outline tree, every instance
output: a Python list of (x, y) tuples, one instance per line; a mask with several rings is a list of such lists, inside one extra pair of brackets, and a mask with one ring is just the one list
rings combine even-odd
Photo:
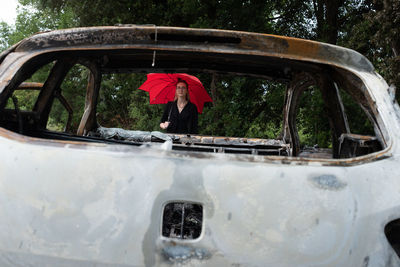
[[(382, 75), (388, 83), (400, 88), (400, 59), (399, 55), (400, 49), (400, 2), (393, 0), (370, 0), (364, 2), (364, 6), (359, 9), (360, 13), (356, 16), (357, 20), (352, 19), (351, 23), (347, 23), (346, 30), (347, 34), (342, 40), (341, 44), (356, 50), (366, 56), (373, 64), (376, 68), (376, 71)], [(396, 99), (400, 102), (400, 94), (397, 92)]]
[[(400, 88), (400, 2), (395, 0), (375, 0), (374, 3), (375, 10), (371, 10), (368, 17), (369, 21), (374, 25), (380, 25), (376, 29), (375, 33), (371, 38), (373, 42), (378, 49), (376, 55), (378, 58), (385, 62), (384, 67), (380, 71), (384, 77), (389, 83), (393, 84), (398, 88)], [(400, 94), (397, 92), (397, 101), (400, 102)]]

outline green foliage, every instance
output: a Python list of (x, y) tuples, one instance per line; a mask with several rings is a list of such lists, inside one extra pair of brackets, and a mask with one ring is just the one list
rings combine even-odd
[(111, 127), (116, 127), (128, 129), (143, 130), (151, 131), (154, 130), (159, 130), (159, 118), (163, 108), (159, 105), (149, 105), (148, 93), (137, 89), (145, 81), (146, 77), (144, 74), (113, 74), (111, 75), (104, 75), (101, 87), (100, 96), (97, 109), (99, 122), (102, 126)]
[[(33, 108), (39, 93), (39, 91), (23, 90), (18, 90), (13, 93), (13, 97), (15, 97), (17, 101), (18, 108), (21, 110), (30, 111), (32, 111)], [(15, 108), (14, 101), (10, 98), (7, 103), (6, 108), (14, 109)]]
[[(70, 70), (65, 79), (61, 85), (61, 94), (71, 106), (73, 112), (71, 120), (71, 126), (70, 133), (76, 133), (84, 110), (83, 110), (85, 103), (86, 89), (88, 78), (89, 72), (87, 68), (81, 65), (76, 65)], [(56, 99), (52, 106), (51, 110), (48, 124), (48, 128), (53, 129), (64, 129), (69, 116), (68, 112), (64, 106)], [(43, 71), (50, 67), (53, 64), (51, 63), (40, 70), (38, 76), (43, 75)]]
[(331, 139), (329, 121), (326, 115), (325, 109), (322, 98), (320, 90), (317, 88), (312, 88), (307, 90), (302, 94), (299, 106), (299, 110), (298, 114), (296, 118), (296, 125), (298, 130), (300, 141), (301, 146), (313, 146), (317, 144), (320, 147), (331, 147)]
[[(259, 79), (231, 76), (219, 76), (216, 89), (218, 94), (218, 99), (214, 100), (213, 106), (206, 107), (203, 113), (199, 118), (199, 125), (200, 133), (208, 135), (248, 137), (277, 138), (281, 130), (284, 90), (283, 84), (269, 82)], [(207, 79), (202, 80), (207, 81)]]
[[(63, 132), (65, 129), (67, 123), (68, 117), (67, 113), (65, 109), (61, 104), (58, 99), (55, 99), (50, 113), (48, 122), (47, 123), (47, 129), (50, 130), (54, 131)], [(70, 131), (72, 132), (76, 132), (77, 127), (75, 125), (75, 131)]]
[(2, 51), (14, 44), (27, 37), (39, 32), (50, 30), (68, 28), (77, 26), (78, 22), (72, 9), (66, 8), (59, 12), (55, 13), (52, 9), (45, 7), (37, 9), (37, 1), (32, 0), (19, 0), (19, 6), (14, 27), (3, 22), (0, 23), (0, 49)]
[(274, 1), (265, 1), (261, 0), (247, 1), (226, 0), (222, 1), (186, 0), (173, 0), (161, 1), (157, 0), (135, 1), (116, 1), (100, 0), (96, 1), (80, 0), (24, 0), (40, 9), (50, 9), (55, 13), (59, 13), (65, 10), (72, 10), (78, 19), (81, 26), (109, 25), (122, 24), (150, 24), (172, 26), (199, 27), (206, 27), (230, 29), (264, 32), (272, 29), (269, 25), (269, 19), (272, 15)]
[[(381, 74), (389, 84), (393, 84), (400, 89), (400, 2), (396, 0), (365, 0), (359, 9), (359, 12), (351, 22), (346, 25), (344, 37), (340, 44), (356, 50), (363, 54), (372, 62), (375, 67), (377, 72)], [(398, 103), (400, 100), (400, 94), (398, 92), (396, 96)]]
[(0, 51), (6, 50), (10, 45), (10, 37), (12, 29), (11, 28), (8, 24), (4, 22), (0, 22)]
[(351, 133), (369, 135), (374, 136), (374, 130), (373, 126), (363, 110), (344, 90), (340, 90), (340, 94), (342, 99), (345, 111), (347, 115), (348, 120)]

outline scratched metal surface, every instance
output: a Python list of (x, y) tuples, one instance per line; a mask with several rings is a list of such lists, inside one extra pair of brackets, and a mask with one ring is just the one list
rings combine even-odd
[[(26, 137), (0, 128), (0, 148), (3, 152), (0, 167), (0, 266), (223, 266), (399, 266), (400, 262), (384, 235), (384, 228), (387, 223), (400, 217), (400, 181), (398, 171), (400, 156), (400, 110), (390, 96), (386, 83), (369, 68), (341, 66), (355, 73), (365, 84), (379, 112), (379, 123), (385, 126), (383, 135), (388, 146), (383, 151), (351, 159), (311, 159), (269, 156), (214, 154), (171, 151), (157, 145), (142, 147), (45, 140)], [(171, 201), (187, 201), (201, 203), (204, 208), (203, 234), (196, 240), (184, 241), (161, 237), (162, 206)], [(4, 89), (27, 56), (23, 51), (9, 56), (0, 67), (0, 90)]]
[[(2, 176), (0, 180), (0, 241), (0, 262), (3, 267), (29, 263), (52, 266), (55, 262), (69, 266), (85, 266), (89, 263), (98, 266), (167, 266), (172, 263), (223, 266), (234, 264), (241, 266), (311, 266), (361, 266), (365, 260), (373, 266), (386, 266), (389, 260), (395, 267), (398, 262), (383, 233), (384, 224), (400, 213), (399, 181), (397, 171), (397, 157), (351, 167), (282, 165), (270, 163), (253, 163), (218, 155), (211, 159), (201, 159), (155, 148), (134, 148), (118, 150), (118, 145), (111, 148), (91, 146), (45, 146), (11, 140), (1, 137), (0, 148), (8, 153), (1, 162)], [(201, 203), (204, 208), (204, 220), (203, 233), (199, 239), (191, 241), (172, 240), (161, 237), (160, 229), (163, 204), (179, 200)]]

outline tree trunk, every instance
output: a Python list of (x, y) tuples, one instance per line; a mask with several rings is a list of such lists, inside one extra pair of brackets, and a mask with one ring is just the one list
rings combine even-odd
[(317, 26), (316, 30), (317, 38), (320, 41), (327, 42), (333, 44), (337, 43), (338, 30), (339, 26), (338, 24), (339, 8), (344, 5), (344, 0), (313, 0), (314, 11), (317, 22)]

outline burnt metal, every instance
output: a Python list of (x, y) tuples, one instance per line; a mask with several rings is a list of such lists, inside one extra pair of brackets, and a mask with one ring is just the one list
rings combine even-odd
[[(293, 38), (263, 34), (218, 30), (164, 27), (144, 26), (136, 26), (132, 25), (131, 27), (98, 27), (67, 29), (38, 34), (24, 40), (14, 49), (18, 52), (23, 52), (47, 49), (75, 49), (83, 47), (96, 47), (100, 49), (106, 43), (112, 48), (118, 49), (123, 45), (128, 45), (132, 47), (138, 47), (150, 50), (153, 56), (153, 51), (157, 51), (157, 56), (159, 51), (167, 50), (184, 51), (188, 50), (213, 53), (214, 52), (234, 54), (248, 54), (268, 56), (280, 56), (297, 60), (330, 64), (351, 66), (360, 70), (369, 71), (373, 71), (373, 65), (361, 55), (351, 50), (331, 45)], [(240, 39), (240, 43), (232, 44), (219, 43), (211, 42), (207, 44), (203, 42), (170, 41), (164, 44), (151, 38), (151, 35), (157, 33), (158, 36), (191, 36), (190, 38), (199, 38), (203, 40), (235, 40)], [(172, 44), (175, 49), (170, 49)]]
[(44, 84), (42, 89), (39, 94), (37, 101), (34, 106), (33, 111), (39, 115), (39, 119), (38, 126), (43, 129), (46, 127), (49, 115), (54, 98), (54, 97), (64, 78), (68, 72), (75, 62), (74, 60), (68, 59), (61, 59), (56, 63), (50, 73), (49, 77)]
[(299, 155), (300, 151), (300, 142), (297, 130), (296, 119), (300, 98), (303, 92), (315, 85), (321, 92), (326, 111), (327, 111), (332, 134), (333, 158), (339, 158), (339, 137), (344, 133), (348, 133), (350, 132), (342, 101), (337, 87), (328, 74), (316, 73), (313, 74), (302, 72), (295, 75), (286, 93), (285, 100), (284, 116), (283, 133), (283, 137), (287, 142), (291, 142), (292, 153), (293, 157)]
[(295, 76), (286, 92), (284, 110), (283, 114), (284, 118), (283, 127), (283, 140), (291, 143), (291, 154), (289, 155), (296, 156), (300, 153), (300, 142), (297, 130), (296, 123), (296, 116), (301, 94), (311, 86), (317, 83), (315, 79), (311, 74), (302, 72), (296, 75)]
[(98, 98), (101, 80), (101, 74), (97, 64), (89, 60), (82, 59), (77, 62), (89, 68), (90, 72), (89, 74), (87, 87), (86, 92), (84, 112), (82, 117), (77, 131), (77, 135), (86, 135), (90, 131), (97, 128), (96, 111), (97, 98)]
[(151, 55), (150, 51), (144, 50), (115, 50), (107, 52), (97, 51), (88, 51), (87, 56), (88, 54), (99, 57), (99, 54), (105, 53), (107, 60), (103, 61), (100, 67), (102, 73), (129, 72), (137, 72), (141, 71), (150, 72), (183, 72), (192, 71), (218, 73), (224, 73), (243, 74), (288, 82), (290, 80), (293, 71), (302, 71), (319, 72), (323, 69), (319, 63), (310, 64), (297, 60), (293, 60), (282, 58), (278, 59), (271, 56), (264, 56), (248, 54), (239, 54), (227, 55), (223, 53), (191, 51), (180, 51), (162, 50), (157, 52), (157, 68), (150, 67)]
[(123, 141), (123, 143), (158, 142), (173, 141), (172, 150), (218, 153), (246, 154), (257, 155), (272, 155), (289, 156), (289, 145), (274, 139), (239, 138), (229, 137), (218, 137), (193, 135), (165, 134), (155, 131), (151, 132), (145, 131), (132, 131), (119, 128), (111, 128), (99, 127), (96, 131), (92, 131), (88, 133), (89, 136), (101, 138), (109, 140), (116, 140)]
[(203, 215), (203, 209), (202, 205), (193, 203), (183, 202), (172, 202), (165, 205), (163, 213), (162, 230), (162, 234), (164, 237), (182, 239), (195, 239), (200, 237), (202, 231)]
[(339, 158), (339, 137), (344, 133), (350, 133), (349, 125), (345, 113), (343, 103), (340, 96), (339, 91), (335, 83), (331, 80), (330, 75), (326, 74), (319, 76), (318, 85), (321, 92), (324, 103), (325, 108), (328, 114), (328, 117), (331, 130), (332, 140), (333, 154), (333, 158)]
[(241, 43), (241, 39), (237, 37), (229, 37), (211, 36), (199, 35), (195, 35), (187, 34), (189, 35), (181, 34), (163, 34), (158, 33), (156, 39), (156, 34), (154, 33), (150, 34), (150, 39), (158, 41), (156, 42), (165, 41), (170, 41), (191, 42), (197, 42), (206, 44), (211, 43), (235, 44)]
[(382, 125), (382, 121), (380, 121), (380, 117), (375, 102), (367, 92), (367, 89), (362, 81), (354, 75), (350, 75), (341, 69), (337, 69), (331, 73), (336, 83), (352, 97), (359, 105), (365, 113), (374, 126), (375, 134), (379, 141), (383, 146), (387, 146), (387, 141), (389, 138), (388, 134), (384, 128), (378, 127), (378, 125)]
[(350, 158), (359, 156), (364, 155), (378, 151), (382, 149), (382, 146), (376, 137), (362, 135), (352, 134), (342, 134), (339, 139), (339, 158)]
[(288, 150), (282, 147), (269, 148), (263, 147), (239, 147), (236, 145), (223, 146), (221, 145), (193, 145), (187, 146), (189, 145), (174, 144), (172, 148), (173, 150), (186, 151), (208, 152), (215, 153), (223, 153), (240, 154), (263, 155), (269, 155), (288, 156)]
[(60, 102), (64, 107), (67, 110), (68, 114), (67, 122), (64, 129), (64, 132), (69, 132), (70, 130), (73, 113), (73, 110), (71, 106), (65, 98), (61, 93), (62, 92), (57, 91), (55, 96)]
[(31, 82), (23, 82), (15, 89), (18, 90), (42, 90), (43, 86), (43, 83)]
[(23, 134), (23, 122), (20, 109), (19, 108), (18, 101), (17, 97), (13, 96), (12, 95), (12, 99), (16, 113), (18, 120), (18, 127), (19, 125), (18, 129), (19, 133)]

